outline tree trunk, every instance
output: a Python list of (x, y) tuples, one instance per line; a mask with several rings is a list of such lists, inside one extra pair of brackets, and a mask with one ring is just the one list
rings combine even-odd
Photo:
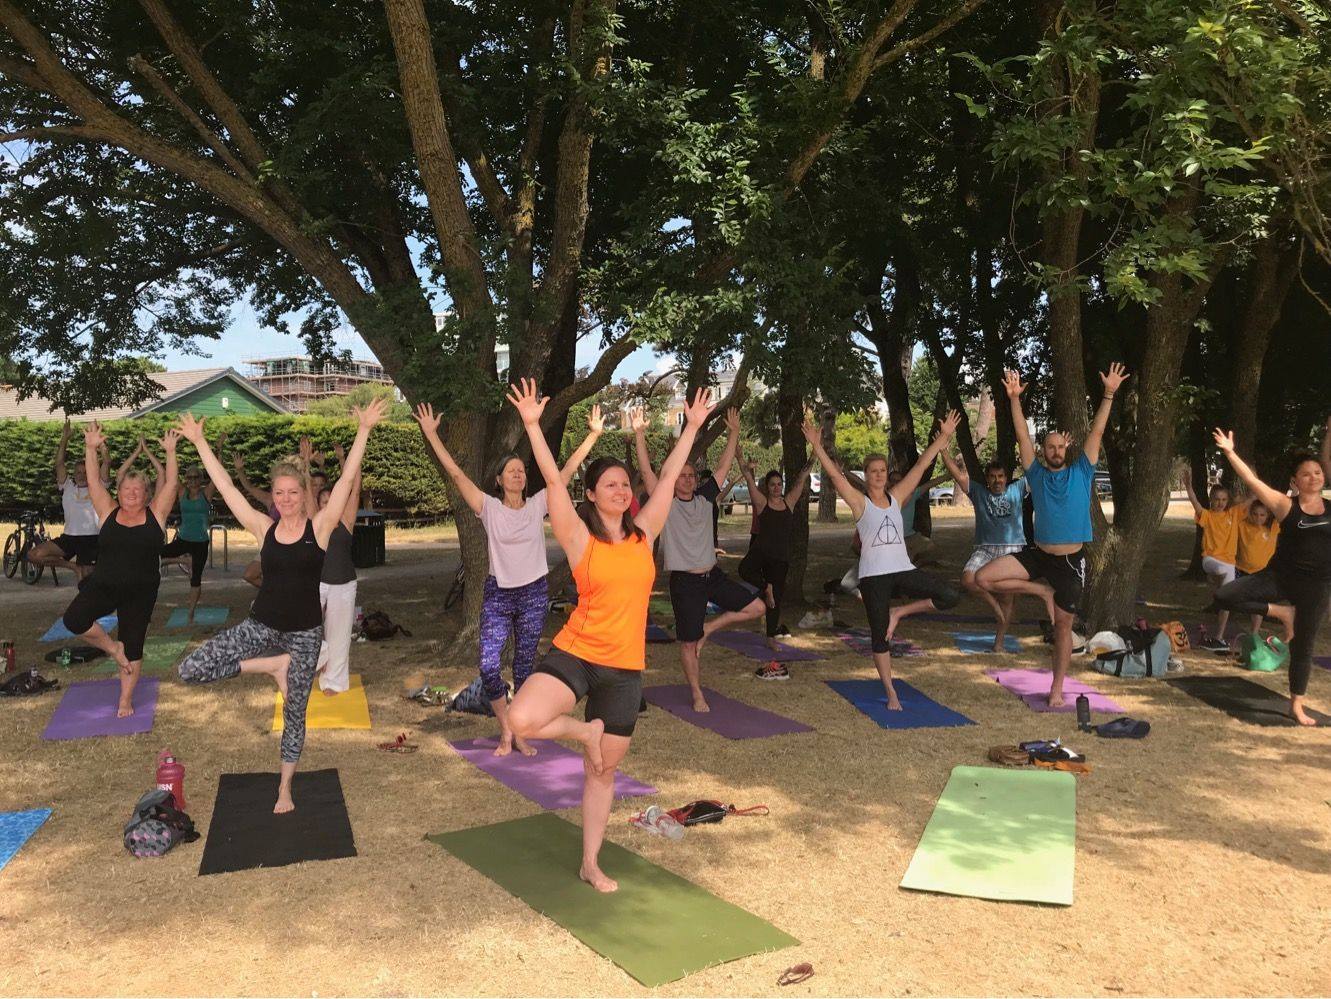
[[(823, 477), (819, 498), (817, 519), (821, 523), (836, 523), (838, 519), (837, 512), (837, 494), (829, 480)], [(840, 456), (836, 449), (836, 435), (835, 435), (837, 411), (834, 407), (829, 407), (822, 413), (821, 426), (821, 442), (829, 457), (839, 462)], [(784, 442), (783, 444), (783, 461), (784, 459)]]
[[(804, 415), (802, 385), (797, 374), (783, 363), (778, 390), (778, 419), (780, 427), (782, 451), (782, 469), (785, 481), (792, 482), (807, 461), (806, 444), (802, 431)], [(807, 566), (809, 541), (809, 499), (807, 488), (802, 494), (794, 509), (790, 564), (783, 603), (793, 607), (804, 602), (803, 589)], [(823, 488), (831, 489), (830, 483)]]

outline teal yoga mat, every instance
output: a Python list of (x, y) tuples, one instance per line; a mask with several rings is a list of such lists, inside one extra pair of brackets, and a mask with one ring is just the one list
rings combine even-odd
[(198, 627), (217, 627), (225, 623), (229, 616), (230, 611), (228, 607), (206, 606), (198, 606), (196, 610), (193, 625), (188, 621), (188, 609), (184, 607), (174, 608), (168, 619), (166, 626), (169, 630), (193, 626)]
[(1066, 772), (1012, 770), (967, 766), (954, 768), (900, 885), (905, 888), (998, 900), (1072, 905), (1075, 851), (1076, 777)]
[(756, 954), (797, 945), (797, 940), (750, 913), (608, 841), (599, 854), (602, 870), (620, 883), (618, 892), (601, 895), (578, 878), (582, 829), (549, 812), (542, 812), (534, 816), (427, 838), (574, 935), (591, 949), (615, 963), (644, 986), (653, 987), (672, 982), (704, 968)]

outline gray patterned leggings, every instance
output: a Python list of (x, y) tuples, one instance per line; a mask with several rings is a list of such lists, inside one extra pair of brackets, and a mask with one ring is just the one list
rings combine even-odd
[(281, 761), (294, 764), (300, 758), (305, 736), (305, 718), (308, 701), (317, 668), (322, 632), (322, 626), (303, 631), (285, 632), (276, 630), (248, 616), (243, 622), (219, 633), (188, 655), (179, 665), (179, 675), (186, 683), (206, 683), (233, 677), (239, 673), (241, 661), (273, 654), (280, 649), (292, 657), (288, 673), (288, 692), (284, 700), (283, 731), (281, 742)]

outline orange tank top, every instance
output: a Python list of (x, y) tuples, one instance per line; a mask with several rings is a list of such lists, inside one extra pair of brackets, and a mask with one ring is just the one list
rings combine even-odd
[(645, 636), (649, 600), (656, 573), (651, 547), (641, 537), (610, 544), (590, 538), (582, 559), (572, 572), (577, 587), (578, 601), (566, 624), (552, 641), (556, 648), (597, 665), (628, 670), (645, 670)]

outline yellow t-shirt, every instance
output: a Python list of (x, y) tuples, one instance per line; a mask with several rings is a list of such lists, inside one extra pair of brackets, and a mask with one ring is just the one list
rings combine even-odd
[(1238, 521), (1238, 537), (1236, 566), (1240, 571), (1251, 574), (1264, 570), (1274, 553), (1281, 525), (1273, 520), (1264, 527), (1257, 525), (1244, 517)]
[(1231, 507), (1223, 511), (1217, 512), (1206, 509), (1197, 514), (1195, 518), (1196, 523), (1202, 527), (1202, 553), (1204, 557), (1210, 557), (1231, 565), (1236, 563), (1238, 539), (1238, 524), (1243, 511), (1236, 507)]

